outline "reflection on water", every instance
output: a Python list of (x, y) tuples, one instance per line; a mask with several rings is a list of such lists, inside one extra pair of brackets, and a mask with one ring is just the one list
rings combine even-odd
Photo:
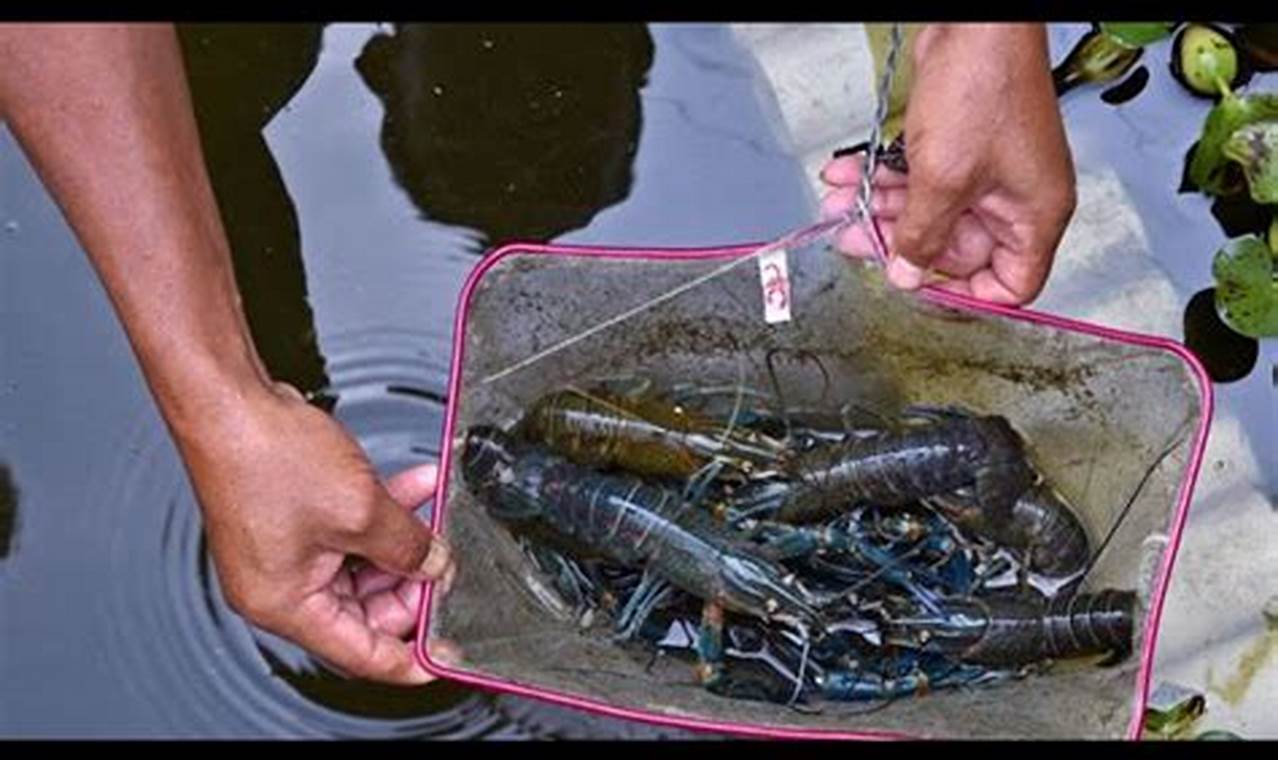
[(1208, 288), (1198, 292), (1189, 301), (1184, 312), (1184, 342), (1200, 359), (1213, 380), (1218, 383), (1226, 383), (1238, 381), (1251, 373), (1257, 362), (1259, 354), (1259, 344), (1256, 339), (1241, 335), (1228, 327), (1221, 319), (1215, 301), (1215, 288)]
[(1273, 219), (1273, 208), (1255, 202), (1246, 191), (1215, 198), (1212, 203), (1211, 211), (1227, 237), (1232, 238), (1253, 234), (1264, 237)]
[[(353, 64), (385, 109), (379, 141), (394, 178), (426, 219), (473, 228), (493, 242), (516, 239), (542, 241), (585, 226), (601, 209), (625, 200), (630, 190), (642, 121), (640, 93), (654, 58), (654, 40), (643, 25), (409, 25), (371, 36)], [(245, 310), (256, 344), (273, 376), (313, 396), (328, 386), (308, 294), (296, 208), (261, 131), (307, 81), (319, 59), (324, 28), (317, 24), (249, 25), (198, 24), (178, 26), (208, 170), (228, 234)]]
[(5, 462), (0, 461), (0, 559), (7, 557), (13, 548), (17, 527), (19, 493), (9, 467)]
[[(235, 268), (255, 340), (274, 376), (330, 395), (331, 408), (384, 474), (437, 458), (451, 339), (451, 311), (483, 238), (573, 235), (578, 242), (703, 244), (762, 239), (807, 221), (812, 211), (799, 164), (781, 148), (758, 102), (748, 63), (725, 27), (594, 27), (604, 40), (566, 29), (556, 57), (505, 28), (486, 37), (508, 43), (497, 68), (470, 72), (496, 94), (491, 102), (462, 98), (456, 107), (485, 110), (484, 124), (507, 131), (464, 130), (474, 165), (448, 163), (432, 125), (467, 114), (405, 96), (434, 75), (466, 77), (447, 50), (479, 67), (465, 46), (485, 27), (380, 29), (368, 26), (184, 26), (181, 35), (209, 169), (234, 252)], [(187, 477), (107, 299), (61, 216), (7, 132), (0, 131), (0, 216), (5, 226), (0, 283), (17, 283), (0, 300), (5, 393), (0, 393), (0, 440), (8, 470), (22, 475), (22, 552), (10, 552), (0, 577), (3, 641), (0, 651), (0, 735), (186, 737), (646, 737), (687, 735), (441, 683), (409, 691), (333, 677), (299, 648), (247, 625), (226, 606), (204, 544), (200, 516)], [(535, 166), (514, 198), (496, 202), (487, 197), (497, 163)], [(560, 84), (568, 104), (538, 123), (532, 102), (541, 81)], [(386, 68), (376, 95), (366, 81), (379, 54)], [(556, 141), (572, 143), (555, 157), (542, 147)], [(438, 177), (405, 194), (434, 165)]]
[(307, 394), (316, 392), (327, 385), (309, 304), (295, 207), (260, 131), (300, 88), (318, 59), (322, 29), (317, 25), (243, 25), (206, 24), (178, 27), (206, 163), (228, 236), (243, 304), (256, 346), (274, 378), (291, 383)]
[[(200, 735), (273, 735), (355, 737), (436, 737), (521, 736), (496, 712), (491, 699), (444, 682), (417, 689), (397, 689), (342, 679), (323, 670), (294, 645), (250, 627), (227, 607), (207, 553), (198, 509), (175, 452), (157, 419), (141, 419), (124, 442), (133, 453), (103, 486), (112, 497), (94, 517), (109, 548), (109, 584), (86, 620), (117, 683), (129, 683), (153, 712), (158, 725)], [(331, 370), (340, 400), (334, 412), (361, 444), (381, 473), (386, 473), (435, 458), (442, 406), (385, 394), (386, 385), (404, 383), (442, 390), (446, 371), (427, 351), (434, 335), (390, 334), (342, 336), (335, 340)]]
[(1141, 93), (1148, 83), (1149, 79), (1149, 69), (1143, 65), (1136, 68), (1129, 77), (1118, 84), (1103, 91), (1100, 95), (1102, 101), (1111, 105), (1120, 105), (1132, 99)]
[(513, 240), (546, 240), (586, 225), (600, 209), (623, 200), (629, 193), (642, 118), (640, 94), (653, 59), (653, 40), (643, 25), (430, 25), (399, 25), (392, 34), (378, 33), (370, 39), (355, 63), (364, 80), (386, 109), (379, 140), (395, 179), (427, 218), (481, 230), (490, 242)]

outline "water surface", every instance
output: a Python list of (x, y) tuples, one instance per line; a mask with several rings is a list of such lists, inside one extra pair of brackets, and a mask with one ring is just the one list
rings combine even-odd
[[(185, 29), (183, 35), (208, 163), (235, 252), (236, 271), (256, 341), (273, 373), (312, 393), (352, 430), (382, 473), (437, 458), (456, 297), (468, 271), (487, 247), (514, 238), (638, 245), (692, 245), (764, 239), (808, 220), (811, 200), (797, 160), (784, 152), (756, 97), (754, 70), (725, 27), (695, 25), (542, 30), (481, 27), (343, 25), (323, 27)], [(0, 721), (0, 735), (74, 737), (432, 737), (645, 736), (655, 730), (442, 684), (414, 691), (335, 679), (289, 643), (250, 628), (227, 608), (204, 550), (198, 511), (177, 454), (146, 391), (128, 344), (82, 251), (7, 130), (0, 133), (0, 367), (0, 538)]]

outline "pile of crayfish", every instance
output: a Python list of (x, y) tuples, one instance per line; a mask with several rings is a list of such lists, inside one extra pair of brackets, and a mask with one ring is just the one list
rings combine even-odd
[(955, 407), (915, 407), (853, 424), (846, 406), (838, 412), (777, 411), (737, 391), (729, 411), (689, 391), (625, 393), (603, 386), (560, 388), (539, 398), (509, 430), (482, 424), (466, 430), (461, 454), (465, 485), (492, 517), (511, 531), (588, 628), (606, 616), (617, 641), (694, 658), (697, 681), (719, 696), (801, 705), (830, 701), (890, 700), (925, 692), (1021, 677), (1056, 660), (1092, 656), (1113, 664), (1130, 655), (1137, 609), (1136, 593), (1123, 590), (1079, 591), (1093, 558), (1087, 532), (1067, 502), (1031, 463), (1023, 438), (1004, 417)]

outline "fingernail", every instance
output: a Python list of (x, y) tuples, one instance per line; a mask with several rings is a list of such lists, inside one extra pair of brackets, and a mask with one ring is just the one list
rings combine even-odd
[(454, 645), (442, 642), (436, 642), (430, 646), (430, 652), (431, 658), (446, 666), (454, 667), (460, 665), (462, 661), (462, 652)]
[(439, 578), (447, 569), (451, 560), (451, 553), (444, 541), (436, 535), (432, 540), (428, 555), (419, 568), (419, 574), (425, 580), (433, 581)]
[(438, 465), (434, 463), (420, 464), (414, 471), (414, 475), (422, 486), (433, 486), (436, 482), (438, 478)]
[(888, 265), (887, 276), (890, 282), (896, 287), (907, 290), (916, 290), (922, 285), (925, 275), (925, 270), (918, 267), (904, 257), (897, 255), (892, 258)]
[(455, 566), (450, 566), (439, 583), (438, 589), (441, 598), (446, 597), (451, 591), (455, 579), (456, 573)]

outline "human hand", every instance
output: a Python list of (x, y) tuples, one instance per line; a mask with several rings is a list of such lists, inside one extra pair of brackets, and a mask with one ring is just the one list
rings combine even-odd
[[(930, 25), (919, 32), (914, 49), (914, 80), (903, 123), (908, 174), (898, 173), (880, 164), (873, 177), (872, 210), (891, 256), (886, 274), (891, 284), (910, 291), (924, 285), (929, 272), (941, 274), (940, 287), (997, 303), (1023, 305), (1038, 297), (1052, 267), (1054, 255), (1076, 203), (1074, 170), (1051, 78), (1043, 25)], [(855, 204), (861, 178), (862, 156), (844, 156), (828, 163), (821, 177), (832, 189), (822, 201), (822, 214), (828, 217), (844, 213)], [(845, 252), (860, 257), (872, 256), (874, 249), (863, 224), (844, 230), (836, 245)]]
[[(435, 678), (419, 666), (405, 637), (413, 631), (425, 581), (437, 581), (446, 594), (456, 569), (447, 546), (410, 510), (435, 495), (437, 466), (423, 465), (398, 473), (383, 485), (361, 450), (335, 420), (306, 403), (296, 389), (278, 383), (274, 392), (252, 397), (214, 422), (197, 443), (184, 445), (184, 455), (204, 512), (210, 548), (228, 603), (251, 622), (294, 642), (348, 675), (402, 685), (424, 684)], [(455, 646), (440, 643), (430, 654), (446, 662), (460, 658)], [(367, 562), (352, 568), (356, 556)]]
[[(333, 419), (309, 405), (290, 387), (273, 385), (250, 337), (228, 242), (206, 172), (177, 36), (171, 24), (0, 25), (0, 115), (23, 147), (87, 252), (127, 333), (156, 403), (179, 447), (203, 511), (211, 553), (229, 603), (251, 621), (298, 644), (350, 674), (404, 685), (430, 681), (402, 638), (411, 631), (425, 581), (437, 581), (445, 592), (453, 574), (449, 552), (408, 509), (434, 495), (434, 468), (415, 468), (382, 485), (358, 446)], [(456, 648), (443, 644), (431, 653), (443, 660), (456, 659)], [(350, 554), (372, 563), (352, 573), (346, 568)]]

